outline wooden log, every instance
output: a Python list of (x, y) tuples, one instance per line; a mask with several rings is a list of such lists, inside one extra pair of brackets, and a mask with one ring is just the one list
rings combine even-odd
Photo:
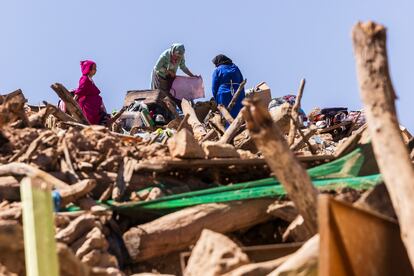
[(72, 243), (86, 233), (93, 229), (95, 225), (95, 218), (93, 215), (89, 214), (84, 214), (75, 219), (76, 220), (71, 221), (69, 225), (65, 228), (56, 234), (55, 238), (59, 241), (67, 244), (71, 244)]
[(317, 233), (317, 196), (318, 192), (313, 185), (309, 176), (305, 170), (289, 148), (287, 143), (277, 125), (273, 123), (272, 119), (266, 107), (261, 106), (257, 100), (248, 99), (244, 101), (246, 106), (241, 110), (246, 121), (247, 127), (258, 148), (264, 156), (269, 166), (274, 174), (284, 187), (291, 199), (304, 219), (305, 227), (309, 235)]
[(24, 106), (27, 101), (21, 89), (17, 90), (2, 97), (3, 102), (0, 107), (0, 126), (18, 121), (19, 119), (21, 127), (30, 127), (29, 122), (25, 110)]
[(95, 188), (96, 184), (96, 180), (90, 179), (85, 179), (75, 184), (71, 185), (67, 188), (58, 190), (60, 195), (61, 195), (61, 206), (63, 207), (70, 203), (75, 202), (76, 200), (85, 196)]
[(132, 177), (136, 163), (137, 163), (136, 160), (128, 157), (124, 157), (123, 161), (120, 166), (118, 174), (112, 193), (112, 198), (117, 201), (121, 201), (124, 195), (126, 188), (128, 187)]
[(414, 204), (412, 200), (414, 196), (414, 170), (401, 134), (396, 113), (395, 102), (396, 96), (389, 72), (386, 45), (386, 29), (381, 25), (371, 22), (357, 23), (354, 27), (352, 33), (353, 44), (357, 68), (360, 91), (364, 105), (364, 109), (375, 155), (382, 175), (400, 223), (401, 235), (412, 265), (414, 266), (414, 224)]
[(0, 177), (0, 201), (3, 200), (12, 201), (16, 201), (20, 200), (20, 184), (18, 180), (17, 180), (12, 176), (3, 176), (5, 177)]
[(228, 123), (229, 124), (231, 124), (234, 120), (234, 119), (231, 115), (227, 109), (224, 105), (219, 104), (217, 107), (217, 108), (223, 117)]
[(230, 111), (232, 110), (238, 99), (240, 95), (242, 90), (243, 90), (245, 85), (247, 81), (247, 79), (244, 79), (240, 84), (237, 90), (234, 94), (228, 106), (227, 105), (227, 110)]
[(69, 185), (64, 182), (45, 172), (29, 165), (28, 164), (20, 163), (8, 163), (10, 164), (2, 165), (0, 167), (0, 176), (9, 175), (22, 175), (30, 177), (34, 177), (39, 178), (48, 183), (52, 185), (56, 188), (64, 189), (68, 187)]
[(219, 139), (219, 143), (231, 143), (234, 138), (239, 132), (244, 122), (244, 119), (242, 113), (240, 112), (232, 123), (226, 130), (222, 137)]
[(66, 108), (67, 110), (77, 122), (88, 125), (89, 123), (79, 106), (68, 90), (61, 84), (60, 83), (56, 83), (51, 85), (51, 87), (61, 99), (61, 100), (65, 102)]
[(299, 110), (301, 105), (301, 101), (303, 94), (305, 83), (305, 79), (302, 79), (299, 88), (294, 105), (293, 105), (291, 113), (291, 121), (289, 133), (288, 138), (288, 145), (290, 146), (293, 144), (296, 133), (297, 125), (297, 123), (299, 119)]
[(199, 141), (208, 133), (202, 124), (198, 119), (194, 110), (190, 102), (185, 99), (183, 99), (181, 105), (182, 110), (185, 115), (187, 114), (189, 115), (188, 122), (190, 125), (193, 131), (195, 139)]
[(266, 213), (266, 210), (273, 201), (264, 199), (239, 202), (219, 203), (201, 205), (184, 209), (162, 217), (151, 222), (129, 229), (123, 236), (124, 241), (133, 262), (138, 262), (169, 253), (181, 250), (196, 242), (199, 237), (202, 230), (206, 228), (219, 233), (227, 233), (252, 226), (269, 220), (272, 217)]

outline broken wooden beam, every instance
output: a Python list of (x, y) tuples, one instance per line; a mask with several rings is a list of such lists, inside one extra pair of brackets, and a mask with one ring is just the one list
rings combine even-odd
[(217, 108), (223, 117), (228, 123), (229, 124), (231, 124), (234, 120), (234, 119), (229, 112), (227, 108), (223, 105), (219, 104), (218, 106), (217, 104)]
[(31, 177), (36, 177), (41, 179), (47, 183), (48, 183), (59, 189), (64, 189), (68, 187), (69, 185), (64, 182), (45, 172), (29, 165), (28, 164), (20, 163), (8, 163), (10, 164), (1, 165), (0, 168), (0, 176), (11, 175), (21, 175)]
[(188, 122), (192, 129), (196, 140), (199, 141), (208, 133), (202, 124), (198, 119), (194, 110), (190, 102), (185, 99), (183, 99), (181, 103), (181, 107), (184, 114), (188, 114), (189, 115)]
[(247, 83), (247, 79), (244, 79), (239, 85), (239, 86), (237, 90), (234, 94), (230, 102), (227, 107), (227, 109), (230, 113), (231, 111), (235, 105), (240, 95), (243, 90), (246, 83)]
[(151, 222), (134, 227), (125, 232), (123, 236), (124, 241), (133, 262), (138, 262), (184, 249), (195, 243), (201, 234), (202, 230), (206, 228), (219, 233), (226, 233), (249, 227), (269, 220), (272, 216), (266, 213), (267, 208), (274, 200), (262, 199), (260, 200), (252, 200), (240, 202), (218, 203), (201, 205), (184, 209), (162, 217)]
[(240, 112), (239, 113), (232, 123), (230, 125), (226, 130), (222, 137), (219, 139), (219, 143), (231, 143), (235, 136), (239, 133), (244, 122), (243, 114)]
[(273, 173), (281, 183), (287, 192), (290, 198), (294, 203), (304, 220), (305, 227), (309, 234), (315, 234), (317, 231), (317, 198), (318, 192), (312, 183), (310, 177), (290, 149), (281, 131), (273, 121), (266, 107), (262, 106), (257, 100), (247, 98), (244, 102), (245, 106), (242, 110), (243, 116), (245, 118), (247, 127), (258, 148), (262, 153)]
[(67, 89), (61, 84), (60, 83), (56, 83), (51, 85), (51, 87), (56, 93), (60, 98), (61, 100), (65, 102), (66, 108), (67, 110), (73, 117), (77, 122), (84, 124), (89, 124), (88, 120), (86, 118), (83, 113), (78, 104)]
[(307, 143), (312, 136), (316, 133), (317, 129), (315, 126), (311, 125), (311, 126), (308, 130), (308, 131), (303, 134), (300, 139), (295, 142), (290, 148), (292, 151), (296, 151), (301, 149), (305, 144), (308, 144), (308, 147), (311, 148), (313, 147)]
[(295, 102), (292, 108), (291, 113), (291, 120), (288, 138), (288, 144), (290, 147), (293, 143), (295, 138), (297, 126), (299, 119), (299, 111), (301, 104), (301, 100), (303, 95), (304, 87), (306, 82), (305, 79), (302, 79), (299, 88), (298, 93), (296, 97)]
[(395, 103), (396, 96), (389, 72), (386, 44), (386, 30), (384, 26), (372, 22), (360, 23), (355, 25), (352, 31), (352, 36), (358, 76), (360, 91), (364, 105), (364, 110), (375, 155), (382, 175), (400, 223), (401, 235), (411, 261), (414, 268), (414, 234), (412, 230), (414, 226), (413, 198), (414, 194), (414, 169), (409, 157), (409, 154), (402, 137), (397, 117)]

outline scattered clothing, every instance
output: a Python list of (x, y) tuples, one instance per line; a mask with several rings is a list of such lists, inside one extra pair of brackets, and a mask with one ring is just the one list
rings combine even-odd
[(92, 67), (95, 63), (92, 61), (87, 60), (81, 62), (81, 66), (82, 76), (79, 81), (79, 86), (75, 93), (78, 98), (77, 101), (83, 113), (90, 124), (100, 124), (103, 117), (103, 103), (102, 99), (100, 95), (100, 91), (97, 87), (93, 81), (88, 75)]
[[(237, 90), (243, 80), (243, 75), (239, 69), (230, 59), (223, 55), (218, 55), (213, 59), (213, 63), (217, 66), (213, 73), (212, 80), (212, 92), (217, 104), (221, 104), (227, 107), (231, 100), (234, 94)], [(243, 88), (233, 108), (229, 111), (233, 118), (237, 116), (240, 111), (242, 107), (242, 102), (245, 97), (245, 92)]]

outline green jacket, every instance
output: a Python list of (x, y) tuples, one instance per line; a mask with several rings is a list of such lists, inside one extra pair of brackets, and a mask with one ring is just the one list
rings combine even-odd
[(178, 69), (178, 66), (181, 70), (185, 70), (187, 69), (184, 56), (175, 64), (174, 65), (171, 61), (171, 56), (173, 52), (178, 51), (184, 54), (185, 48), (184, 50), (184, 45), (180, 44), (173, 44), (170, 49), (165, 50), (160, 56), (154, 68), (154, 70), (157, 74), (159, 76), (165, 79), (167, 75), (167, 71), (172, 71), (176, 73)]

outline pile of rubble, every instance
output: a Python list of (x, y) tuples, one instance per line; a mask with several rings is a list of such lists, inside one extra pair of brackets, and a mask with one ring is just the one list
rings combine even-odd
[[(386, 251), (374, 238), (381, 238), (395, 242), (392, 253), (398, 255), (401, 275), (412, 270), (396, 221), (400, 209), (395, 208), (395, 190), (388, 194), (389, 182), (384, 185), (369, 142), (370, 104), (366, 104), (368, 112), (367, 119), (362, 111), (353, 112), (343, 108), (315, 108), (308, 116), (300, 109), (305, 83), (303, 79), (297, 96), (291, 95), (271, 100), (269, 89), (264, 82), (248, 91), (245, 106), (235, 119), (228, 113), (240, 93), (240, 88), (227, 108), (212, 101), (195, 103), (182, 99), (181, 114), (170, 99), (160, 91), (129, 91), (123, 107), (105, 126), (90, 126), (70, 94), (62, 84), (53, 84), (52, 88), (66, 105), (66, 112), (45, 101), (43, 106), (29, 106), (21, 90), (1, 96), (0, 103), (0, 249), (0, 271), (7, 275), (24, 275), (26, 270), (23, 231), (23, 199), (21, 187), (25, 179), (40, 180), (52, 188), (55, 230), (60, 273), (66, 275), (144, 275), (164, 273), (182, 275), (313, 275), (318, 269), (331, 276), (336, 267), (342, 267), (344, 257), (331, 258), (341, 250), (346, 251), (348, 265), (352, 271), (365, 272), (361, 261), (374, 262), (368, 256), (356, 261), (349, 246), (361, 249), (361, 236), (348, 237), (349, 224), (361, 222), (360, 236), (372, 233), (374, 241), (364, 238), (373, 250)], [(382, 269), (381, 260), (391, 258), (388, 253), (377, 259), (370, 273)], [(411, 148), (412, 140), (407, 130), (402, 131), (398, 128), (397, 132)], [(382, 229), (393, 233), (384, 238)], [(381, 159), (375, 151), (381, 169)], [(413, 252), (407, 247), (408, 256)]]

